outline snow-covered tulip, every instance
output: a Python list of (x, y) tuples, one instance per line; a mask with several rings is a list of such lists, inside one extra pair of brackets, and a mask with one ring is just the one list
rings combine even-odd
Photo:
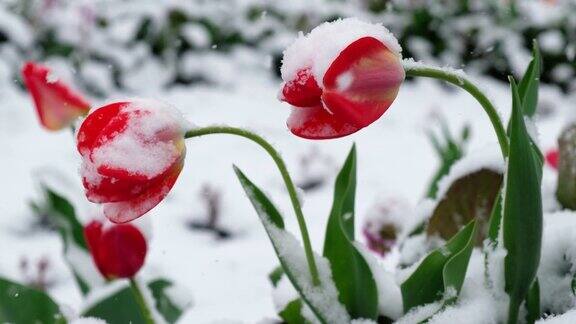
[(102, 222), (95, 220), (86, 225), (84, 229), (84, 234), (91, 254), (94, 262), (101, 274), (108, 279), (125, 278), (132, 278), (142, 267), (146, 258), (147, 248), (147, 243), (145, 238), (141, 231), (136, 227), (130, 224), (126, 224), (105, 226)]
[(558, 149), (552, 149), (547, 152), (546, 151), (545, 159), (547, 164), (554, 169), (558, 170), (559, 157), (559, 153)]
[(286, 124), (294, 135), (309, 139), (324, 139), (342, 137), (353, 133), (369, 125), (381, 117), (396, 98), (399, 88), (405, 77), (405, 72), (401, 63), (401, 49), (395, 37), (383, 25), (366, 23), (354, 18), (349, 18), (319, 25), (306, 36), (300, 36), (284, 53), (281, 72), (284, 82), (279, 99), (293, 105), (292, 112)]
[(72, 124), (78, 117), (86, 115), (90, 109), (90, 105), (86, 99), (63, 82), (57, 79), (52, 73), (48, 67), (35, 62), (27, 62), (22, 69), (22, 74), (25, 85), (33, 99), (40, 122), (46, 129), (54, 131), (64, 128)]
[(128, 102), (115, 102), (97, 109), (90, 113), (80, 127), (77, 137), (77, 148), (83, 158), (81, 173), (87, 199), (93, 202), (102, 204), (105, 216), (114, 223), (128, 222), (143, 215), (163, 200), (173, 186), (183, 166), (185, 156), (184, 129), (183, 118), (176, 109), (161, 102), (150, 100), (136, 100)]

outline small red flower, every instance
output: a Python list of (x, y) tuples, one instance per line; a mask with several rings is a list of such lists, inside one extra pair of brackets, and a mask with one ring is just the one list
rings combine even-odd
[(103, 204), (105, 217), (118, 224), (128, 222), (143, 215), (163, 200), (173, 186), (183, 166), (185, 154), (184, 133), (182, 118), (174, 108), (160, 102), (140, 100), (129, 102), (116, 102), (102, 107), (89, 114), (80, 127), (77, 137), (77, 148), (83, 159), (81, 173), (87, 198), (92, 202)]
[(395, 99), (405, 75), (397, 42), (383, 26), (364, 23), (354, 19), (345, 19), (319, 26), (305, 37), (301, 37), (289, 48), (285, 51), (282, 70), (282, 75), (285, 82), (281, 91), (281, 100), (291, 104), (293, 108), (287, 124), (293, 134), (307, 139), (324, 139), (342, 137), (353, 133), (369, 125), (381, 117)]
[(22, 74), (24, 82), (33, 99), (41, 123), (46, 129), (54, 131), (67, 127), (79, 117), (87, 114), (90, 109), (90, 104), (79, 94), (75, 92), (62, 81), (55, 79), (48, 67), (34, 62), (27, 62), (22, 69)]
[(552, 149), (548, 151), (545, 156), (546, 161), (549, 166), (555, 169), (558, 169), (559, 159), (559, 153), (558, 149)]
[(145, 237), (138, 228), (130, 224), (112, 225), (108, 227), (104, 227), (103, 223), (95, 220), (88, 224), (84, 229), (84, 234), (91, 254), (94, 262), (101, 274), (108, 279), (125, 278), (131, 278), (140, 270), (144, 263), (147, 251), (147, 243)]

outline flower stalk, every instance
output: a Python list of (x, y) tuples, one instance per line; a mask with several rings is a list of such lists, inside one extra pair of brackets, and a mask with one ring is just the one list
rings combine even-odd
[(135, 278), (133, 277), (129, 279), (130, 285), (131, 290), (138, 305), (141, 311), (143, 317), (146, 324), (155, 324), (150, 306), (148, 305), (140, 288)]
[(406, 60), (402, 62), (407, 76), (432, 78), (448, 82), (463, 89), (473, 96), (480, 104), (488, 116), (496, 134), (504, 159), (508, 156), (509, 145), (506, 130), (494, 105), (480, 89), (462, 73), (429, 65), (421, 64), (420, 63), (414, 64), (414, 62)]
[(207, 127), (197, 128), (189, 130), (185, 133), (185, 138), (190, 138), (213, 134), (227, 134), (234, 135), (246, 138), (256, 143), (266, 151), (274, 161), (282, 177), (289, 195), (297, 220), (301, 234), (304, 248), (313, 284), (320, 285), (318, 270), (314, 257), (309, 235), (305, 220), (300, 203), (295, 185), (286, 167), (285, 163), (279, 154), (270, 143), (260, 136), (247, 130), (239, 128), (224, 126), (209, 126)]

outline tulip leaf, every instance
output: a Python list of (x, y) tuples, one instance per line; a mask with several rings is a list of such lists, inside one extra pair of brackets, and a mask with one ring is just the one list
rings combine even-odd
[(532, 324), (536, 322), (541, 316), (540, 311), (540, 288), (539, 283), (537, 277), (533, 283), (528, 294), (525, 302), (527, 310), (526, 321), (528, 324)]
[(45, 292), (27, 287), (15, 282), (10, 281), (0, 277), (0, 323), (43, 323), (47, 324), (58, 323), (64, 323), (66, 322), (61, 314), (58, 306)]
[(309, 323), (302, 315), (302, 300), (299, 298), (288, 303), (284, 309), (278, 314), (283, 321), (288, 324), (298, 324)]
[(534, 41), (533, 48), (533, 57), (525, 73), (518, 86), (518, 91), (522, 106), (524, 115), (528, 117), (533, 117), (537, 109), (539, 81), (541, 70), (541, 55), (536, 41)]
[(510, 297), (508, 323), (517, 323), (520, 305), (526, 298), (537, 272), (540, 258), (542, 234), (542, 206), (540, 185), (541, 167), (535, 157), (534, 147), (527, 130), (522, 111), (522, 106), (515, 81), (511, 78), (511, 88), (513, 97), (512, 112), (510, 123), (510, 145), (508, 158), (502, 221), (504, 247), (507, 251), (504, 264), (505, 272), (505, 290)]
[(476, 246), (481, 246), (483, 241), (486, 237), (488, 230), (488, 224), (490, 217), (490, 213), (497, 198), (502, 182), (503, 177), (501, 173), (486, 168), (482, 168), (465, 175), (452, 182), (437, 204), (429, 220), (427, 228), (427, 232), (429, 236), (438, 236), (446, 240), (454, 236), (458, 231), (461, 228), (472, 220), (476, 220), (477, 234), (475, 240)]
[(489, 223), (488, 227), (488, 237), (491, 243), (497, 243), (499, 231), (500, 230), (502, 215), (502, 189), (499, 191), (492, 209)]
[(441, 300), (444, 298), (445, 303), (450, 303), (456, 300), (464, 281), (470, 257), (474, 246), (475, 222), (471, 221), (452, 238), (444, 246), (433, 251), (427, 256), (424, 259), (408, 279), (401, 284), (401, 288), (404, 307), (404, 311), (407, 312), (413, 308)]
[(356, 150), (354, 145), (335, 181), (333, 203), (326, 230), (323, 254), (330, 262), (333, 278), (339, 293), (339, 299), (346, 307), (352, 318), (377, 319), (378, 315), (378, 296), (377, 287), (371, 271), (366, 261), (354, 245), (354, 216), (356, 181)]
[(273, 287), (276, 287), (284, 274), (284, 269), (281, 267), (283, 266), (278, 266), (272, 270), (269, 274), (268, 277)]
[[(90, 259), (89, 253), (83, 232), (83, 227), (77, 218), (74, 206), (62, 195), (51, 189), (47, 185), (42, 185), (45, 198), (45, 203), (42, 211), (49, 217), (56, 226), (62, 240), (65, 258), (81, 291), (85, 296), (90, 290), (92, 284), (79, 269), (82, 265), (77, 264), (78, 260), (69, 257), (72, 253), (84, 255), (83, 262)], [(92, 269), (95, 276), (98, 277), (96, 269)]]
[[(94, 317), (105, 320), (108, 323), (145, 323), (141, 310), (135, 299), (130, 287), (124, 284), (120, 289), (115, 290), (104, 298), (94, 304), (89, 306), (81, 315), (85, 317)], [(147, 287), (152, 295), (155, 302), (154, 307), (167, 323), (176, 323), (186, 309), (191, 306), (191, 302), (181, 306), (182, 301), (177, 299), (183, 299), (180, 297), (174, 298), (173, 291), (180, 288), (176, 287), (173, 283), (165, 279), (159, 278), (148, 282)]]
[[(303, 266), (307, 267), (305, 260), (294, 260), (294, 255), (287, 255), (283, 245), (290, 234), (285, 230), (283, 218), (278, 210), (263, 192), (244, 175), (240, 169), (234, 166), (234, 170), (247, 196), (253, 205), (268, 235), (282, 267), (286, 275), (302, 299), (321, 323), (325, 324), (330, 323), (331, 310), (339, 304), (337, 298), (331, 301), (315, 299), (314, 291), (318, 291), (324, 288), (327, 283), (321, 281), (320, 285), (312, 289), (312, 279), (309, 273), (301, 273)], [(302, 265), (293, 263), (302, 261)], [(288, 254), (294, 254), (296, 251), (292, 251)], [(321, 259), (317, 256), (316, 261)], [(330, 304), (330, 308), (325, 307)]]

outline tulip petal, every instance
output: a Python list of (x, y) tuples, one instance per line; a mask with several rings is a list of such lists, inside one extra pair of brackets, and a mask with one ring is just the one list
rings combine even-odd
[(121, 108), (127, 104), (126, 102), (117, 102), (99, 108), (91, 113), (83, 122), (78, 132), (77, 139), (77, 148), (81, 155), (88, 156), (87, 152), (93, 150), (97, 145), (103, 128), (113, 119), (118, 115)]
[(90, 106), (88, 102), (79, 94), (75, 92), (60, 80), (50, 80), (50, 71), (46, 66), (31, 62), (27, 62), (22, 69), (22, 74), (24, 82), (34, 101), (41, 124), (46, 128), (53, 131), (61, 129), (72, 123), (75, 119), (88, 113)]
[(147, 243), (142, 233), (133, 225), (125, 224), (127, 225), (116, 225), (105, 231), (100, 240), (100, 245), (97, 250), (98, 254), (97, 260), (101, 265), (103, 272), (107, 277), (130, 278), (134, 276), (140, 269), (143, 265), (145, 260), (147, 249)]
[(323, 79), (324, 89), (322, 99), (325, 106), (335, 115), (359, 128), (365, 127), (375, 121), (385, 112), (395, 99), (405, 75), (398, 55), (391, 51), (380, 41), (372, 37), (364, 37), (354, 42), (345, 48), (329, 67)]
[(321, 99), (322, 90), (318, 85), (311, 72), (310, 68), (306, 68), (297, 72), (294, 79), (285, 83), (282, 90), (282, 100), (287, 102), (292, 105), (298, 107), (313, 107), (321, 104)]
[(339, 118), (329, 113), (323, 108), (320, 105), (315, 107), (303, 108), (293, 108), (290, 116), (287, 122), (287, 126), (294, 135), (309, 139), (326, 139), (342, 137), (353, 133), (359, 130), (359, 128), (343, 121)]
[(182, 156), (180, 160), (169, 170), (169, 173), (160, 177), (161, 181), (149, 187), (140, 195), (130, 199), (121, 201), (103, 203), (104, 214), (109, 220), (117, 224), (129, 222), (143, 215), (160, 203), (166, 196), (174, 185), (183, 167), (184, 156)]

